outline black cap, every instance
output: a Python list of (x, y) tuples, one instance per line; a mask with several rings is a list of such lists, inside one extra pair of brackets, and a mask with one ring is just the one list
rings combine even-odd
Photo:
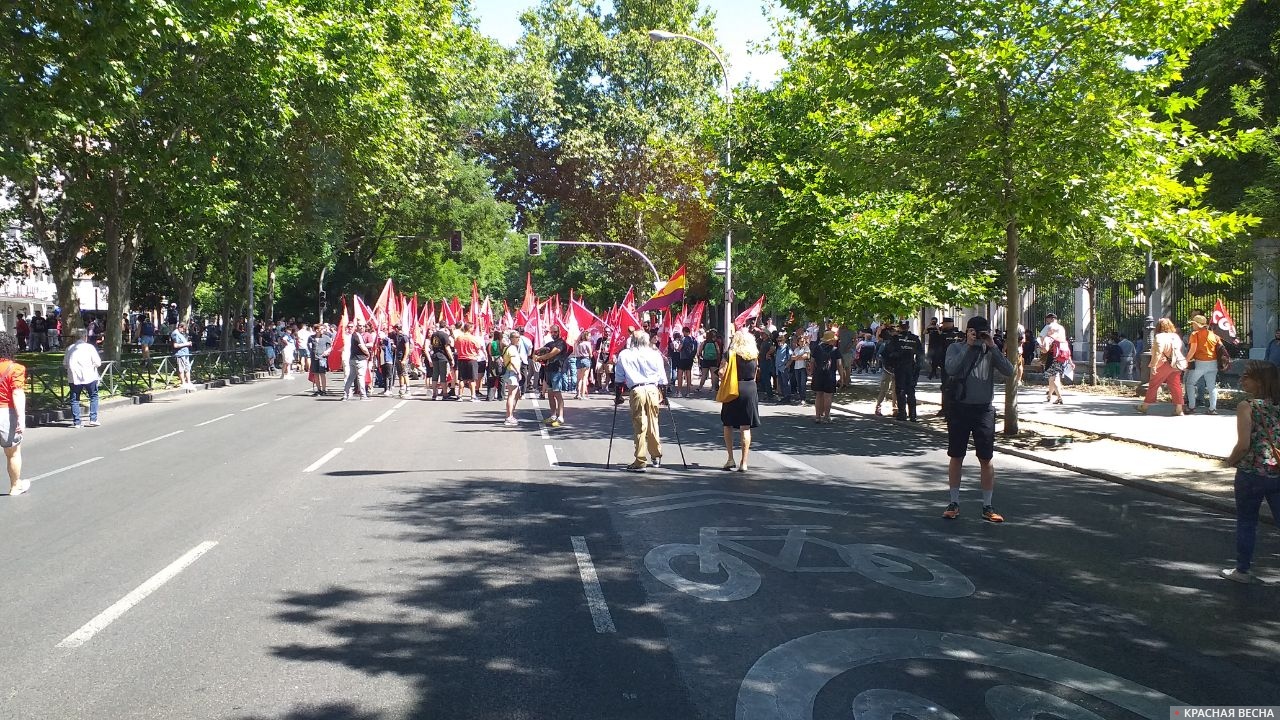
[(907, 321), (901, 321), (898, 325), (899, 328), (905, 330), (910, 328), (910, 323)]
[(1047, 312), (1045, 315), (1046, 318), (1052, 318), (1057, 319), (1057, 317), (1056, 313), (1052, 312)]
[(989, 321), (985, 318), (980, 316), (973, 316), (967, 321), (966, 330), (972, 329), (978, 332), (988, 332), (990, 329)]
[(943, 317), (941, 322), (945, 323), (949, 322), (954, 323), (954, 318), (950, 317)]

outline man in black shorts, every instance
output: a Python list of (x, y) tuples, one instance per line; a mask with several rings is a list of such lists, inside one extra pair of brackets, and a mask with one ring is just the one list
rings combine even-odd
[(447, 393), (449, 372), (454, 361), (452, 347), (453, 339), (446, 327), (441, 326), (433, 332), (428, 342), (432, 372), (432, 394), (431, 399), (443, 398)]
[(968, 320), (965, 339), (950, 346), (945, 357), (946, 376), (964, 384), (959, 396), (950, 399), (947, 411), (950, 502), (942, 515), (947, 519), (955, 519), (959, 513), (959, 496), (962, 466), (971, 434), (980, 466), (980, 484), (983, 495), (982, 515), (985, 520), (996, 523), (1003, 522), (1003, 517), (994, 510), (992, 503), (994, 484), (994, 468), (992, 462), (994, 451), (995, 411), (992, 405), (996, 371), (1007, 379), (1013, 376), (1014, 368), (993, 341), (988, 320), (976, 315)]

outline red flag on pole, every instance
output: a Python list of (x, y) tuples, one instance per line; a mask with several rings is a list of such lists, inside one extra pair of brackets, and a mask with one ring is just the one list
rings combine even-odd
[(636, 312), (634, 287), (629, 287), (628, 291), (625, 296), (622, 302), (622, 307), (626, 309), (634, 315)]
[(735, 318), (734, 325), (735, 329), (740, 329), (747, 325), (752, 319), (760, 317), (763, 307), (765, 297), (763, 294), (758, 300)]
[(332, 370), (340, 370), (344, 368), (345, 348), (348, 329), (348, 316), (346, 299), (344, 295), (341, 299), (341, 312), (339, 326), (327, 359), (328, 367)]
[(1211, 323), (1212, 329), (1225, 341), (1231, 345), (1236, 345), (1238, 342), (1237, 330), (1234, 322), (1221, 299), (1216, 299), (1215, 306), (1212, 314)]
[(531, 283), (531, 273), (527, 273), (525, 294), (522, 303), (519, 310), (523, 312), (527, 315), (536, 311), (537, 301)]

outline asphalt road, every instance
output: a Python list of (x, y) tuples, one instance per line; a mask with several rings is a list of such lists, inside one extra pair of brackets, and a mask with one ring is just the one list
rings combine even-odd
[[(1168, 704), (1276, 704), (1280, 698), (1280, 629), (1276, 585), (1241, 587), (1215, 577), (1233, 556), (1232, 518), (1039, 464), (998, 456), (997, 506), (1010, 520), (998, 526), (981, 521), (975, 474), (968, 473), (960, 520), (944, 521), (946, 457), (937, 438), (859, 418), (816, 427), (795, 409), (766, 408), (750, 473), (723, 472), (717, 405), (692, 399), (664, 416), (665, 467), (636, 475), (604, 467), (614, 406), (605, 398), (569, 403), (567, 426), (544, 433), (536, 421), (545, 403), (522, 402), (520, 428), (503, 428), (500, 405), (390, 399), (346, 403), (304, 395), (305, 380), (258, 382), (105, 413), (101, 429), (34, 429), (24, 449), (30, 495), (0, 499), (0, 613), (0, 718), (390, 719), (395, 718), (887, 718), (894, 717), (1168, 717)], [(1263, 531), (1257, 561), (1275, 577), (1280, 551), (1277, 532)], [(626, 413), (618, 412), (614, 467), (630, 460)], [(689, 469), (670, 435), (675, 420)]]

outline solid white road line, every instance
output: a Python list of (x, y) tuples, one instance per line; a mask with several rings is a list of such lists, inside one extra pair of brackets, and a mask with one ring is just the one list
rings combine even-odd
[(822, 471), (782, 453), (775, 451), (760, 451), (763, 455), (778, 463), (793, 469), (801, 471), (810, 474), (819, 475), (823, 475)]
[(391, 415), (397, 408), (394, 407), (386, 411), (376, 418), (373, 422), (376, 423), (380, 423)]
[(200, 544), (151, 577), (142, 584), (73, 633), (58, 643), (57, 648), (74, 648), (82, 645), (183, 570), (219, 543), (212, 541), (207, 541)]
[(548, 444), (543, 446), (544, 448), (549, 462), (552, 467), (558, 466), (558, 458), (552, 445)]
[(265, 406), (268, 402), (263, 402), (243, 409), (241, 412), (245, 412), (253, 410), (257, 408)]
[(537, 400), (531, 400), (539, 428), (541, 437), (544, 439), (551, 439), (547, 428), (543, 423), (544, 418), (538, 404)]
[(224, 419), (228, 418), (233, 417), (233, 414), (225, 414), (225, 415), (203, 422), (196, 424), (195, 427), (201, 427), (218, 421)]
[(342, 448), (338, 447), (331, 450), (301, 472), (308, 473), (313, 472), (342, 451)]
[(572, 536), (571, 538), (587, 601), (595, 629), (597, 633), (613, 633), (617, 631), (612, 619), (593, 563), (584, 536)]
[(396, 404), (393, 408), (394, 409), (398, 409), (406, 405), (408, 401), (409, 400), (402, 400)]
[(30, 482), (38, 481), (65, 471), (80, 467), (104, 458), (102, 456), (98, 456), (74, 464), (53, 470), (31, 478), (26, 478)]
[(182, 430), (178, 430), (164, 435), (125, 447), (120, 449), (120, 452), (129, 451), (173, 436), (182, 433)]
[(373, 425), (366, 425), (355, 433), (344, 442), (346, 443), (353, 443), (374, 427)]

